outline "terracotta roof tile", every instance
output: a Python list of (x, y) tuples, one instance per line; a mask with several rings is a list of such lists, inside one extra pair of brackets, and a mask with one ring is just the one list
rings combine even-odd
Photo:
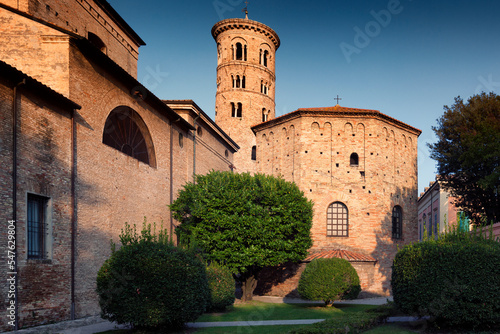
[(348, 260), (350, 262), (376, 262), (377, 260), (371, 256), (365, 255), (355, 252), (344, 250), (340, 250), (332, 250), (319, 252), (311, 254), (303, 261), (306, 262), (310, 262), (315, 259), (324, 258), (340, 258)]

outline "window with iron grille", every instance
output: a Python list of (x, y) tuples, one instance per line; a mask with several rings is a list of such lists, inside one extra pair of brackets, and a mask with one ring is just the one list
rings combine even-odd
[(392, 217), (392, 238), (395, 239), (401, 239), (402, 237), (402, 210), (400, 206), (396, 206), (393, 208)]
[(327, 236), (336, 237), (348, 237), (348, 211), (346, 205), (340, 202), (334, 202), (328, 207), (327, 214)]
[(47, 257), (47, 239), (48, 223), (47, 218), (48, 198), (32, 194), (28, 194), (27, 213), (27, 255), (29, 259), (43, 259)]

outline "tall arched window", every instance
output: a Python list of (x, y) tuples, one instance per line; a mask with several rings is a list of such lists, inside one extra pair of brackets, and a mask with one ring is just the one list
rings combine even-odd
[(243, 49), (242, 44), (238, 42), (237, 44), (236, 42), (236, 56), (235, 60), (243, 60)]
[(238, 103), (237, 106), (236, 118), (237, 117), (242, 117), (242, 103)]
[(256, 160), (256, 146), (254, 146), (256, 145), (252, 146), (251, 156), (251, 160)]
[(240, 88), (240, 86), (241, 80), (239, 75), (237, 75), (236, 78), (236, 88)]
[(120, 151), (125, 154), (130, 156), (151, 166), (156, 168), (155, 154), (152, 140), (148, 128), (140, 116), (131, 108), (125, 106), (121, 106), (114, 109), (108, 116), (105, 123), (103, 135), (103, 143)]
[(346, 205), (340, 202), (335, 202), (330, 204), (327, 210), (327, 236), (332, 237), (348, 237), (348, 211)]
[(359, 164), (359, 157), (357, 153), (352, 153), (350, 157), (350, 166), (358, 166)]
[(392, 213), (392, 238), (395, 239), (401, 239), (402, 237), (402, 208), (398, 205), (394, 207)]
[(268, 65), (268, 61), (269, 53), (266, 49), (263, 54), (263, 64), (266, 68)]
[(246, 82), (245, 84), (246, 79), (245, 81), (245, 76), (242, 76), (242, 79), (241, 88), (246, 88)]

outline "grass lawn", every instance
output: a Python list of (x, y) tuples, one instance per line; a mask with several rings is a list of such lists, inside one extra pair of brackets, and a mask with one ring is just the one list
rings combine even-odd
[[(198, 318), (197, 322), (239, 321), (287, 320), (304, 319), (324, 319), (340, 317), (353, 313), (361, 312), (376, 307), (368, 305), (341, 305), (334, 307), (326, 307), (315, 304), (282, 304), (268, 303), (253, 301), (252, 302), (237, 304), (228, 308), (227, 312), (215, 313), (207, 313)], [(275, 326), (230, 327), (218, 327), (180, 330), (172, 333), (179, 334), (189, 333), (204, 334), (241, 333), (264, 334), (274, 334), (287, 333), (291, 330), (311, 325), (279, 325)], [(103, 332), (100, 334), (128, 334), (155, 333), (138, 330), (118, 330)]]

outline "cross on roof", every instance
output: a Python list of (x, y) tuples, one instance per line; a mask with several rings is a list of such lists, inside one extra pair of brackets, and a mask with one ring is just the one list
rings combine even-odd
[(337, 102), (338, 105), (339, 103), (338, 104), (339, 100), (342, 100), (342, 98), (339, 98), (338, 94), (336, 98), (333, 99), (338, 101)]
[(247, 6), (248, 8), (248, 2), (249, 4), (248, 0), (245, 1), (246, 6), (245, 7), (242, 11), (246, 14), (246, 19), (248, 19), (248, 11)]

